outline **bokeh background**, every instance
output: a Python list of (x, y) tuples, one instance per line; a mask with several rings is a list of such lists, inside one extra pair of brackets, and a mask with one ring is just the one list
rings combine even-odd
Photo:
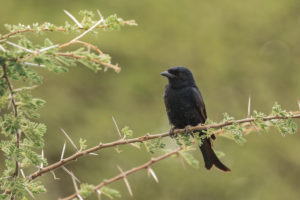
[[(246, 0), (242, 1), (232, 0), (215, 1), (201, 0), (177, 1), (170, 0), (132, 1), (116, 0), (88, 0), (84, 1), (58, 0), (47, 1), (43, 0), (0, 0), (0, 33), (6, 32), (3, 25), (7, 23), (11, 24), (49, 21), (58, 25), (71, 20), (61, 11), (65, 9), (75, 15), (82, 9), (95, 10), (100, 9), (104, 16), (115, 13), (126, 19), (135, 19), (140, 26), (134, 27), (126, 27), (118, 32), (102, 32), (97, 36), (88, 36), (83, 39), (97, 45), (105, 52), (111, 54), (114, 63), (119, 63), (122, 68), (121, 74), (117, 74), (113, 71), (94, 73), (82, 66), (71, 69), (69, 73), (59, 75), (43, 70), (44, 83), (33, 93), (48, 102), (41, 112), (41, 121), (47, 125), (45, 154), (50, 164), (58, 160), (65, 138), (58, 128), (63, 127), (76, 142), (81, 138), (87, 139), (89, 146), (118, 139), (111, 116), (115, 117), (120, 127), (127, 125), (134, 131), (135, 136), (166, 131), (169, 127), (163, 103), (163, 92), (166, 80), (158, 74), (171, 66), (184, 65), (191, 69), (205, 100), (209, 118), (215, 121), (222, 120), (222, 113), (227, 112), (237, 118), (244, 118), (247, 114), (248, 95), (252, 96), (252, 109), (269, 113), (275, 100), (287, 110), (298, 110), (297, 101), (300, 95), (300, 2), (296, 0)], [(291, 135), (283, 138), (275, 129), (266, 134), (253, 133), (247, 136), (247, 143), (241, 146), (220, 136), (215, 143), (215, 149), (222, 151), (227, 155), (221, 159), (232, 169), (232, 173), (223, 173), (215, 169), (208, 171), (204, 169), (202, 159), (198, 150), (194, 154), (200, 162), (200, 169), (188, 167), (185, 171), (177, 159), (172, 158), (161, 162), (153, 167), (159, 178), (158, 184), (143, 171), (128, 177), (134, 193), (134, 199), (179, 200), (192, 200), (196, 199), (209, 200), (256, 200), (283, 199), (296, 200), (300, 199), (300, 138), (299, 134)], [(152, 156), (144, 150), (121, 146), (122, 153), (118, 154), (114, 149), (107, 149), (99, 152), (99, 156), (88, 156), (68, 165), (81, 181), (96, 184), (119, 173), (115, 165), (119, 165), (125, 170), (145, 162)], [(59, 169), (55, 174), (62, 179), (54, 181), (50, 173), (40, 178), (47, 186), (48, 192), (37, 197), (44, 200), (55, 199), (71, 194), (73, 190), (71, 178)], [(131, 199), (122, 180), (109, 186), (121, 191), (122, 199)], [(59, 43), (73, 38), (75, 36), (46, 34), (46, 36)], [(171, 147), (175, 147), (169, 138), (164, 141)], [(68, 156), (73, 152), (72, 146), (68, 144)]]

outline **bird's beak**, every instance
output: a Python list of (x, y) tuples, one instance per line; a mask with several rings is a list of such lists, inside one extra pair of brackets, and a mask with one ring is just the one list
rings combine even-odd
[(160, 74), (160, 75), (164, 76), (168, 78), (175, 78), (176, 76), (172, 74), (167, 71), (165, 71)]

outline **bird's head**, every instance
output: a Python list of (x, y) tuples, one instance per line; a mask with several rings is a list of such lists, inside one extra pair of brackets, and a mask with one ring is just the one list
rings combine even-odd
[(161, 75), (167, 77), (169, 82), (170, 87), (175, 88), (182, 88), (190, 86), (195, 86), (195, 82), (191, 71), (188, 69), (184, 67), (180, 66), (176, 67), (173, 67), (161, 73)]

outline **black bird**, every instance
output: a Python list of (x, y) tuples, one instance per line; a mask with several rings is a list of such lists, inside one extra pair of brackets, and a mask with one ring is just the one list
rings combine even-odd
[[(169, 121), (172, 127), (173, 127), (170, 132), (172, 132), (173, 128), (179, 128), (181, 129), (187, 126), (195, 126), (199, 124), (199, 123), (204, 124), (207, 118), (205, 106), (202, 96), (199, 90), (193, 77), (192, 72), (188, 69), (184, 67), (178, 66), (180, 67), (173, 67), (164, 72), (161, 73), (161, 75), (167, 77), (169, 84), (165, 86), (164, 100)], [(202, 142), (200, 149), (203, 155), (204, 160), (206, 169), (210, 169), (214, 165), (221, 170), (226, 171), (232, 171), (222, 163), (218, 158), (212, 148), (211, 138), (205, 138)], [(200, 136), (204, 134), (203, 132), (200, 132)]]

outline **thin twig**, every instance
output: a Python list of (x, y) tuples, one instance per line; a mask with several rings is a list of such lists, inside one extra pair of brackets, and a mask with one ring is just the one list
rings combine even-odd
[(91, 48), (97, 52), (98, 54), (102, 55), (103, 53), (98, 47), (92, 44), (85, 42), (77, 40), (77, 41), (70, 42), (60, 45), (59, 48), (60, 49), (64, 48), (72, 44), (81, 44), (87, 47), (87, 48)]
[[(41, 169), (37, 171), (30, 175), (30, 181), (50, 171), (60, 167), (87, 154), (106, 148), (113, 147), (120, 145), (125, 145), (130, 143), (134, 143), (141, 142), (153, 139), (165, 137), (169, 136), (170, 132), (165, 132), (158, 134), (152, 134), (154, 135), (148, 134), (135, 138), (123, 140), (117, 140), (112, 142), (106, 143), (100, 143), (100, 144), (80, 152), (77, 152), (70, 156), (66, 158)], [(220, 128), (231, 125), (235, 123), (240, 124), (245, 124), (245, 126), (250, 126), (249, 122), (254, 122), (255, 118), (247, 118), (243, 119), (224, 122), (206, 125), (189, 126), (188, 129), (175, 129), (173, 134), (176, 134), (197, 131), (211, 129)], [(278, 119), (300, 118), (300, 114), (293, 114), (295, 115), (285, 117), (281, 116), (268, 116), (261, 119), (264, 121), (268, 121)], [(219, 135), (225, 132), (223, 130), (219, 130), (213, 133), (216, 135)]]
[[(114, 65), (110, 63), (106, 63), (100, 60), (96, 59), (91, 59), (92, 62), (101, 64), (108, 68), (110, 68), (116, 70), (114, 71), (118, 73), (122, 70), (121, 69), (119, 66), (118, 68), (118, 64)], [(84, 59), (88, 58), (86, 56), (76, 55), (73, 53), (58, 52), (54, 54), (57, 55), (58, 55), (66, 57), (71, 57), (77, 59)]]
[[(0, 36), (0, 40), (3, 40), (15, 35), (28, 32), (37, 32), (37, 30), (32, 28), (25, 28), (25, 29), (14, 31), (8, 33), (4, 35)], [(123, 21), (122, 24), (127, 25), (133, 25), (135, 22), (135, 20), (126, 20), (128, 21)], [(61, 27), (56, 27), (54, 31), (59, 32), (66, 32), (67, 30), (65, 28)], [(47, 28), (43, 28), (38, 31), (46, 32), (49, 31), (49, 32), (53, 32), (53, 29)], [(96, 28), (105, 28), (105, 26), (104, 25), (100, 25)], [(77, 27), (77, 29), (85, 29), (83, 28)], [(107, 27), (109, 27), (108, 24)]]
[(54, 172), (55, 171), (50, 171), (53, 176), (54, 180), (59, 180), (61, 178), (57, 178)]
[[(127, 176), (143, 169), (147, 169), (152, 165), (155, 163), (167, 158), (177, 153), (182, 150), (183, 147), (180, 147), (168, 153), (163, 155), (156, 158), (153, 158), (147, 162), (139, 166), (133, 168), (129, 170), (122, 173), (122, 172), (118, 175), (110, 179), (102, 181), (100, 184), (96, 185), (93, 189), (95, 192), (100, 190), (103, 186), (110, 184), (124, 178), (124, 176)], [(78, 194), (76, 193), (73, 194), (61, 200), (71, 200), (77, 197)]]

